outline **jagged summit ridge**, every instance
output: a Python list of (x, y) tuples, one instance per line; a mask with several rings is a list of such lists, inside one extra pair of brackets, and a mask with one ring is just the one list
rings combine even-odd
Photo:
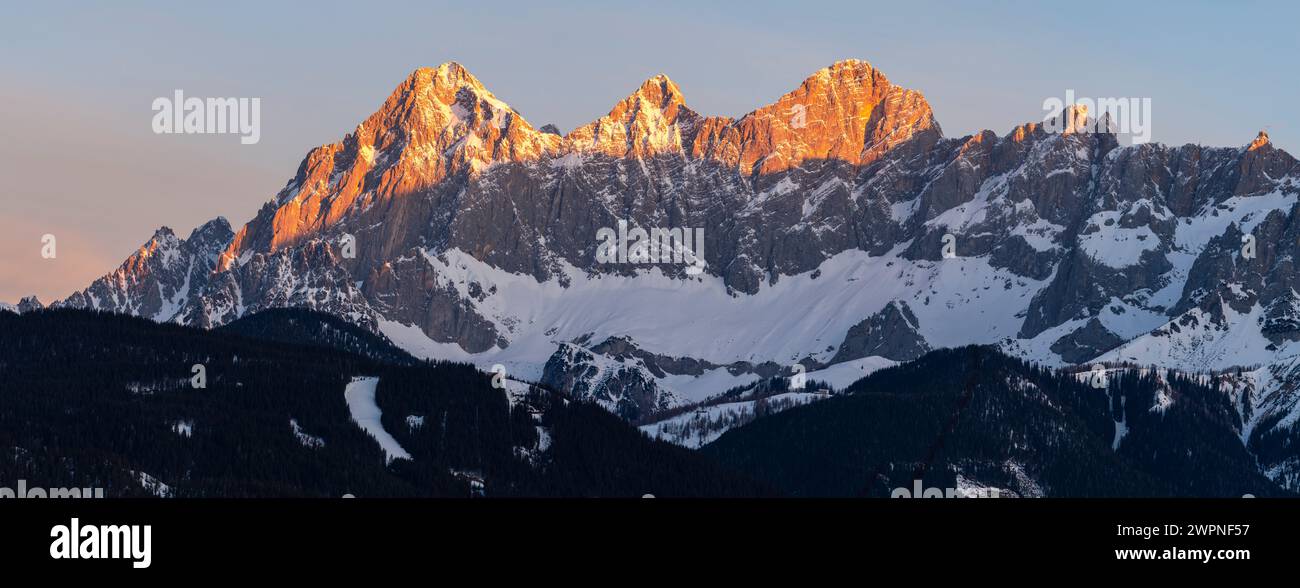
[(723, 117), (704, 117), (687, 107), (679, 87), (663, 74), (651, 77), (603, 117), (564, 136), (533, 128), (521, 115), (491, 93), (468, 70), (454, 62), (413, 71), (389, 96), (382, 106), (341, 141), (316, 148), (305, 157), (296, 175), (254, 220), (240, 229), (220, 260), (220, 269), (228, 269), (253, 252), (279, 250), (339, 224), (349, 214), (374, 207), (406, 207), (393, 202), (409, 195), (432, 190), (450, 178), (475, 176), (498, 164), (522, 164), (596, 154), (616, 158), (642, 158), (673, 154), (725, 166), (747, 175), (777, 174), (813, 159), (865, 166), (893, 146), (923, 133), (936, 139), (942, 134), (921, 94), (895, 86), (865, 61), (843, 61), (819, 71), (779, 101), (736, 120)]
[(583, 153), (594, 152), (616, 157), (642, 157), (666, 153), (681, 153), (690, 140), (702, 117), (687, 106), (679, 88), (666, 75), (660, 74), (646, 80), (636, 91), (621, 101), (605, 116), (573, 131), (565, 138), (572, 150)]

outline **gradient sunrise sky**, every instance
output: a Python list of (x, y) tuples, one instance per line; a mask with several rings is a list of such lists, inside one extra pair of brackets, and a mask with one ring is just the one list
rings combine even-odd
[[(894, 82), (924, 92), (948, 137), (989, 128), (1003, 135), (1018, 123), (1043, 119), (1042, 101), (1066, 95), (1152, 98), (1152, 140), (1172, 144), (1246, 145), (1262, 128), (1291, 153), (1300, 153), (1300, 80), (1296, 75), (1298, 7), (1290, 2), (1102, 2), (1084, 3), (988, 2), (894, 2), (564, 2), (356, 2), (266, 3), (107, 2), (76, 6), (45, 2), (7, 3), (0, 34), (0, 302), (35, 293), (47, 304), (109, 272), (163, 224), (183, 235), (212, 216), (225, 215), (237, 228), (286, 183), (309, 148), (339, 139), (374, 110), (412, 69), (456, 60), (536, 126), (552, 122), (565, 132), (604, 114), (645, 79), (661, 71), (675, 80), (695, 111), (735, 117), (774, 100), (819, 68), (846, 57), (869, 60)], [(261, 142), (242, 146), (236, 136), (154, 135), (151, 102), (179, 88), (191, 96), (259, 97), (262, 103)], [(41, 259), (41, 236), (49, 232), (60, 239), (57, 260)]]

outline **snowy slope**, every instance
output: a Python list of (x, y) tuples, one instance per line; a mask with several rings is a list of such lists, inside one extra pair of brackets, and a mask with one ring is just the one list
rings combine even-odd
[[(353, 420), (364, 430), (379, 443), (386, 456), (386, 460), (390, 462), (394, 459), (411, 459), (411, 455), (401, 447), (397, 440), (383, 428), (381, 421), (382, 413), (376, 402), (375, 394), (379, 379), (375, 377), (358, 377), (349, 382), (345, 388), (344, 396)], [(299, 435), (305, 445), (311, 442), (310, 438), (304, 439), (295, 422), (295, 434)]]
[[(790, 277), (741, 299), (729, 294), (720, 279), (712, 276), (689, 280), (669, 278), (655, 267), (632, 276), (590, 275), (569, 265), (563, 276), (546, 282), (491, 267), (455, 249), (427, 259), (441, 281), (470, 299), (469, 289), (490, 293), (474, 301), (474, 308), (507, 336), (508, 346), (470, 354), (454, 344), (434, 342), (413, 326), (382, 320), (380, 330), (398, 345), (420, 357), (472, 362), (486, 370), (495, 364), (505, 365), (513, 376), (536, 381), (558, 344), (583, 337), (597, 342), (613, 336), (627, 337), (645, 351), (693, 358), (717, 364), (772, 361), (787, 367), (807, 358), (822, 362), (829, 360), (851, 326), (895, 300), (908, 300), (926, 340), (937, 346), (990, 343), (1015, 335), (1020, 323), (1015, 315), (1044, 283), (990, 267), (978, 258), (915, 262), (895, 255), (874, 257), (860, 251), (847, 251), (829, 259), (814, 271)], [(698, 402), (734, 386), (751, 383), (757, 376), (711, 369), (701, 376), (674, 375), (656, 380), (681, 403)], [(686, 300), (666, 313), (663, 303), (672, 300)], [(826, 374), (853, 373), (856, 364)], [(937, 282), (948, 285), (941, 292), (932, 288)]]

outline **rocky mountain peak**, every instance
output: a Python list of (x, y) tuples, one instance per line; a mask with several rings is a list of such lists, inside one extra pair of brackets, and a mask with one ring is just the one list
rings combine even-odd
[(1255, 151), (1271, 145), (1267, 132), (1261, 129), (1255, 139), (1251, 142), (1247, 148), (1248, 151)]
[(1110, 127), (1097, 125), (1110, 125), (1108, 113), (1102, 121), (1096, 121), (1089, 116), (1089, 107), (1085, 104), (1070, 104), (1048, 117), (1044, 122), (1043, 127), (1054, 132), (1066, 135), (1091, 132), (1094, 128), (1103, 129)]
[(161, 240), (175, 237), (175, 232), (169, 227), (165, 226), (161, 226), (157, 229), (156, 229), (151, 240)]
[(573, 149), (582, 152), (595, 152), (616, 157), (641, 157), (667, 153), (681, 153), (701, 120), (701, 116), (686, 106), (684, 98), (678, 86), (665, 75), (659, 74), (648, 79), (630, 95), (619, 102), (606, 116), (573, 131), (566, 138)]
[(227, 240), (232, 232), (232, 228), (228, 220), (223, 216), (219, 216), (195, 228), (186, 240), (191, 242), (197, 238), (204, 239), (212, 237), (219, 237), (224, 235)]
[(416, 69), (413, 75), (422, 78), (434, 78), (442, 84), (467, 85), (482, 90), (484, 88), (481, 82), (459, 63), (454, 61), (448, 61), (433, 68), (425, 67)]
[(1300, 173), (1300, 162), (1286, 152), (1272, 145), (1267, 132), (1261, 130), (1253, 141), (1243, 149), (1239, 150), (1240, 156), (1237, 173), (1239, 178), (1234, 194), (1241, 195), (1260, 194), (1272, 192), (1280, 185), (1278, 180)]
[(19, 314), (43, 309), (45, 305), (34, 295), (30, 295), (22, 298), (15, 308)]
[(132, 257), (147, 257), (157, 252), (157, 251), (174, 247), (179, 243), (179, 239), (171, 228), (163, 226), (156, 230), (152, 237), (141, 246)]
[(232, 240), (234, 232), (226, 218), (220, 216), (194, 229), (184, 241), (189, 249), (211, 258), (204, 264), (210, 267), (214, 264), (222, 251)]
[(894, 147), (921, 134), (937, 140), (942, 134), (931, 108), (921, 93), (894, 85), (878, 70), (865, 61), (843, 60), (815, 72), (793, 91), (783, 96), (774, 103), (749, 113), (734, 123), (706, 125), (706, 135), (697, 139), (697, 153), (708, 153), (738, 166), (741, 171), (761, 175), (781, 172), (801, 165), (808, 160), (824, 160), (858, 166), (870, 164)]
[(504, 133), (506, 139), (526, 141), (537, 132), (520, 114), (491, 92), (465, 68), (456, 62), (447, 62), (435, 68), (425, 67), (416, 69), (393, 91), (378, 110), (359, 125), (351, 137), (364, 146), (379, 148), (389, 146), (384, 135), (400, 135), (406, 140), (403, 149), (443, 143), (446, 139), (461, 140), (467, 135), (474, 135), (482, 139), (490, 139), (493, 131), (518, 131), (514, 136)]
[(647, 79), (637, 90), (634, 95), (652, 104), (657, 104), (661, 110), (676, 106), (685, 105), (685, 100), (678, 86), (666, 75), (661, 73)]
[(139, 247), (114, 271), (95, 280), (89, 287), (51, 305), (55, 307), (87, 308), (145, 316), (160, 321), (177, 320), (193, 294), (203, 288), (215, 268), (219, 254), (231, 240), (233, 234), (227, 219), (218, 217), (192, 230), (188, 239), (179, 239), (169, 227), (160, 227), (153, 236)]
[(563, 138), (533, 128), (518, 112), (487, 90), (479, 80), (454, 61), (436, 67), (415, 69), (389, 96), (382, 106), (340, 142), (325, 145), (308, 152), (296, 175), (278, 195), (273, 206), (264, 208), (254, 220), (240, 230), (221, 257), (220, 269), (225, 269), (248, 250), (279, 250), (337, 223), (357, 207), (366, 208), (426, 190), (453, 176), (477, 174), (497, 163), (534, 160), (562, 149)]
[(368, 123), (381, 123), (377, 126), (398, 126), (415, 129), (424, 126), (433, 125), (433, 129), (455, 121), (449, 117), (446, 108), (459, 104), (468, 109), (472, 109), (474, 101), (481, 100), (488, 103), (488, 110), (496, 108), (508, 113), (513, 113), (509, 106), (495, 98), (476, 77), (458, 63), (448, 62), (436, 67), (422, 67), (415, 70), (392, 91), (381, 108), (363, 123), (361, 127), (369, 127)]
[(803, 87), (814, 87), (820, 85), (859, 85), (863, 83), (889, 82), (884, 75), (876, 69), (867, 61), (855, 59), (843, 59), (818, 70), (805, 79)]
[(139, 247), (127, 258), (114, 274), (127, 281), (148, 274), (150, 266), (163, 265), (169, 265), (176, 259), (182, 242), (169, 227), (163, 226), (156, 230), (153, 236)]

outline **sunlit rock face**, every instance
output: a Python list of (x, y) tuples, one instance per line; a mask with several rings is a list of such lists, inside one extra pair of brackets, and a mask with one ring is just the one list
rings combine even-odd
[(737, 121), (710, 118), (694, 144), (693, 154), (735, 165), (742, 173), (762, 175), (788, 170), (809, 161), (837, 161), (859, 166), (874, 162), (891, 149), (920, 135), (937, 138), (941, 132), (928, 104), (920, 93), (893, 85), (884, 75), (865, 62), (848, 59), (817, 72), (775, 103), (756, 110)]
[[(221, 259), (223, 270), (248, 251), (276, 251), (338, 224), (347, 216), (375, 207), (402, 206), (392, 200), (434, 188), (451, 178), (476, 173), (496, 163), (532, 160), (560, 150), (561, 138), (534, 129), (519, 114), (497, 98), (459, 64), (448, 63), (436, 68), (419, 68), (394, 90), (382, 107), (341, 141), (310, 150), (295, 176), (270, 205), (239, 232)], [(398, 225), (406, 217), (389, 215)]]

